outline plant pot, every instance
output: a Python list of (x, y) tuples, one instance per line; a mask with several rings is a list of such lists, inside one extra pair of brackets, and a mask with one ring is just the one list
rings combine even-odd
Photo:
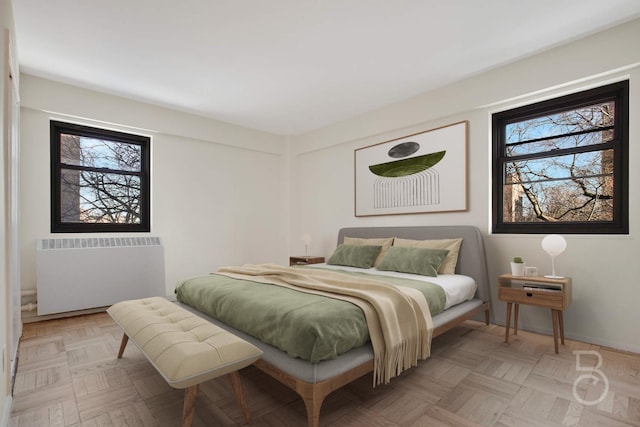
[(525, 269), (526, 265), (523, 261), (523, 263), (518, 263), (510, 262), (511, 268), (511, 274), (514, 276), (525, 276)]

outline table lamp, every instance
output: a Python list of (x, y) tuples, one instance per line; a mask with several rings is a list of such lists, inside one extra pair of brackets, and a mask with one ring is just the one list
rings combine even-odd
[(564, 277), (562, 276), (557, 276), (555, 268), (555, 257), (561, 254), (566, 248), (567, 244), (565, 239), (560, 235), (556, 234), (552, 234), (544, 237), (541, 243), (543, 249), (551, 256), (552, 260), (552, 275), (545, 275), (546, 278), (552, 278), (559, 279)]
[(304, 244), (305, 248), (305, 257), (308, 257), (308, 246), (310, 245), (311, 241), (311, 237), (309, 234), (305, 234), (302, 236), (302, 240)]

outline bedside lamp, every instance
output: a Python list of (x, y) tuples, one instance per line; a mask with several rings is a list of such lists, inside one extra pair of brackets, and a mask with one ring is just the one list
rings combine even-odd
[(309, 234), (305, 234), (302, 236), (302, 240), (304, 244), (305, 248), (305, 257), (308, 257), (308, 246), (310, 245), (311, 241), (311, 237)]
[(556, 234), (552, 234), (543, 238), (541, 244), (543, 249), (551, 256), (552, 260), (552, 275), (545, 275), (545, 277), (559, 279), (564, 277), (562, 276), (557, 276), (555, 269), (555, 257), (563, 253), (566, 248), (567, 244), (565, 239), (561, 236)]

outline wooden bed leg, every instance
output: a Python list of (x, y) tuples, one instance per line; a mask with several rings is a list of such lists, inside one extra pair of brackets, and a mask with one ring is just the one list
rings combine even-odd
[(485, 321), (486, 325), (490, 325), (490, 312), (488, 308), (486, 311), (485, 309)]
[(304, 405), (307, 409), (307, 427), (318, 427), (320, 424), (320, 407), (316, 405), (316, 404), (313, 400), (309, 400), (305, 399), (304, 401)]
[(303, 397), (307, 413), (308, 427), (319, 427), (320, 409), (324, 399), (312, 396), (310, 397)]
[(195, 406), (198, 390), (198, 384), (185, 388), (185, 393), (183, 411), (183, 418), (182, 427), (191, 427), (193, 420), (195, 410)]
[(129, 338), (126, 334), (127, 333), (124, 333), (122, 338), (121, 343), (117, 356), (118, 359), (122, 358), (123, 353), (128, 342)]
[(234, 371), (229, 373), (229, 377), (232, 387), (234, 393), (241, 409), (244, 417), (245, 423), (250, 424), (251, 422), (251, 417), (247, 403), (244, 394), (239, 373), (238, 371)]

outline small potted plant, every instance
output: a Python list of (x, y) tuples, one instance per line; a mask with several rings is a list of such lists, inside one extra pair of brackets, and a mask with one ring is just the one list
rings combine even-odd
[(525, 263), (522, 259), (521, 257), (514, 257), (510, 264), (511, 264), (511, 271), (513, 276), (524, 276), (525, 274)]

